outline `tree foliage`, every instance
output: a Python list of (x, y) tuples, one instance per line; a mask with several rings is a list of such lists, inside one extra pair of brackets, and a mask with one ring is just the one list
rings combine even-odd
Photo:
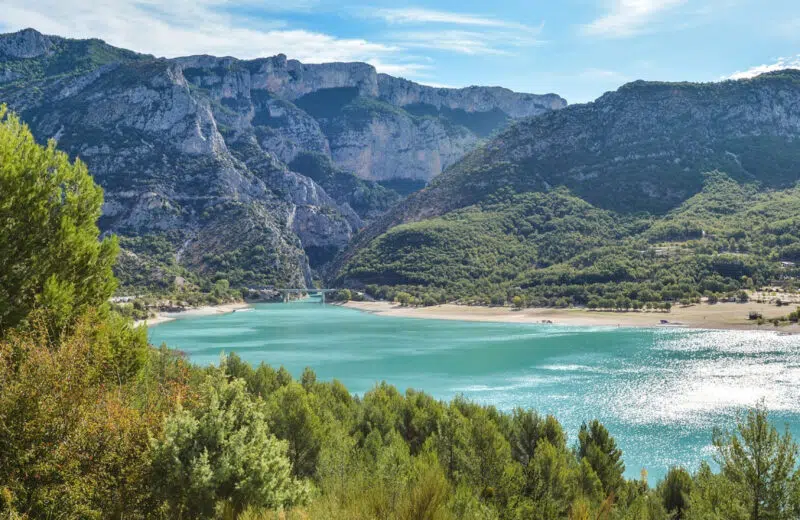
[(251, 398), (246, 391), (244, 381), (240, 379), (229, 381), (222, 371), (206, 376), (198, 388), (199, 394), (193, 407), (180, 407), (164, 420), (163, 435), (152, 442), (152, 464), (158, 492), (166, 504), (170, 517), (211, 517), (223, 507), (238, 513), (248, 506), (272, 508), (294, 505), (304, 499), (302, 486), (291, 479), (291, 464), (286, 455), (286, 444), (268, 433), (266, 418), (257, 400)]
[(793, 440), (787, 426), (785, 433), (781, 436), (775, 427), (769, 423), (766, 410), (762, 404), (747, 412), (745, 417), (741, 417), (735, 432), (715, 432), (713, 442), (717, 452), (717, 461), (726, 477), (740, 489), (745, 498), (744, 502), (752, 520), (796, 518), (800, 511), (800, 491), (796, 466), (798, 451), (798, 446)]
[(396, 226), (359, 248), (339, 272), (339, 281), (365, 284), (372, 296), (389, 299), (402, 292), (421, 302), (427, 294), (462, 303), (491, 305), (563, 306), (574, 305), (597, 309), (640, 310), (646, 306), (664, 310), (667, 303), (711, 297), (740, 297), (744, 290), (771, 284), (781, 284), (800, 273), (798, 268), (781, 264), (781, 260), (791, 260), (793, 246), (800, 241), (800, 192), (798, 188), (761, 192), (752, 185), (742, 184), (719, 172), (707, 173), (704, 189), (667, 214), (626, 213), (596, 208), (562, 187), (542, 192), (516, 193), (509, 187), (496, 191), (477, 204), (425, 220)]
[(52, 326), (56, 334), (83, 311), (100, 305), (110, 297), (116, 286), (112, 271), (118, 243), (111, 237), (100, 240), (96, 222), (99, 217), (103, 200), (101, 188), (95, 184), (83, 163), (78, 160), (71, 162), (65, 153), (57, 151), (52, 141), (45, 147), (38, 145), (27, 127), (3, 106), (0, 112), (0, 243), (0, 335), (26, 320), (35, 308), (51, 310)]

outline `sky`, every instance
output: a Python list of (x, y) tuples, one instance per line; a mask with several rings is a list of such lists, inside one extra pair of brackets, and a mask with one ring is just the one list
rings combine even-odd
[(4, 0), (0, 16), (0, 33), (31, 27), (44, 33), (76, 38), (98, 37), (113, 45), (165, 57), (199, 54), (227, 55), (245, 59), (283, 54), (305, 62), (366, 61), (382, 72), (436, 86), (496, 85), (528, 93), (557, 93), (572, 103), (590, 101), (635, 79), (677, 81), (715, 81), (748, 77), (770, 70), (800, 66), (800, 0), (419, 0), (408, 3), (395, 0)]

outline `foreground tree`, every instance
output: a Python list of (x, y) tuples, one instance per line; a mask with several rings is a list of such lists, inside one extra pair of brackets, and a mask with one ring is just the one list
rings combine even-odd
[(150, 499), (150, 461), (146, 456), (149, 432), (157, 432), (164, 406), (168, 406), (181, 385), (175, 384), (146, 391), (129, 384), (119, 385), (125, 365), (115, 363), (114, 348), (120, 337), (90, 314), (79, 318), (69, 334), (63, 334), (56, 343), (49, 339), (48, 328), (36, 320), (28, 331), (10, 333), (0, 344), (0, 495), (0, 518), (15, 518), (14, 511), (26, 518), (142, 518), (155, 505)]
[(800, 476), (796, 467), (798, 448), (787, 429), (781, 437), (778, 432), (768, 421), (768, 414), (762, 402), (756, 408), (749, 411), (747, 415), (739, 420), (736, 432), (714, 431), (713, 443), (717, 451), (716, 460), (722, 469), (722, 473), (744, 493), (751, 520), (773, 519), (778, 520), (796, 518), (800, 511), (800, 488), (798, 487)]
[(625, 468), (622, 458), (622, 451), (617, 447), (614, 439), (603, 425), (597, 420), (593, 420), (588, 425), (584, 423), (581, 427), (578, 436), (579, 445), (578, 450), (578, 458), (586, 459), (600, 480), (604, 491), (607, 496), (618, 496), (625, 483), (623, 476)]
[(165, 419), (163, 436), (153, 441), (152, 452), (156, 491), (165, 502), (169, 517), (198, 518), (210, 518), (224, 513), (236, 515), (247, 507), (278, 508), (299, 503), (305, 499), (306, 487), (292, 478), (286, 443), (277, 439), (267, 431), (267, 420), (262, 410), (263, 402), (248, 395), (242, 379), (229, 380), (222, 371), (207, 376), (200, 386), (198, 400), (191, 406), (180, 409)]
[(681, 520), (685, 518), (685, 515), (690, 503), (690, 496), (692, 488), (692, 477), (685, 469), (678, 467), (672, 467), (668, 472), (666, 477), (659, 486), (658, 490), (662, 498), (663, 504), (667, 511), (673, 515), (675, 520)]
[(78, 160), (71, 162), (66, 154), (56, 150), (53, 140), (45, 148), (37, 144), (27, 126), (0, 105), (0, 266), (0, 337), (27, 319), (34, 308), (49, 309), (50, 327), (58, 333), (81, 313), (106, 301), (117, 286), (111, 270), (118, 250), (116, 239), (108, 238), (100, 241), (96, 222), (100, 215), (103, 198), (101, 188), (94, 183), (84, 164)]

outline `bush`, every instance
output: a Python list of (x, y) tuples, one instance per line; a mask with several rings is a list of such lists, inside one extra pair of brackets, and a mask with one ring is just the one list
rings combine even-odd
[(165, 419), (162, 435), (151, 443), (156, 491), (166, 503), (172, 517), (214, 518), (220, 505), (231, 508), (237, 514), (249, 506), (276, 508), (302, 503), (306, 497), (305, 486), (291, 478), (291, 464), (286, 454), (287, 445), (268, 433), (262, 404), (257, 402), (247, 393), (244, 379), (229, 380), (223, 371), (219, 371), (207, 376), (199, 388), (199, 399), (196, 405), (178, 410)]
[(352, 298), (352, 294), (350, 290), (345, 288), (339, 291), (335, 294), (335, 299), (338, 301), (345, 302), (343, 303), (349, 302)]
[(403, 292), (399, 292), (394, 296), (394, 301), (398, 303), (402, 306), (406, 306), (410, 305), (412, 301), (412, 297), (409, 293)]

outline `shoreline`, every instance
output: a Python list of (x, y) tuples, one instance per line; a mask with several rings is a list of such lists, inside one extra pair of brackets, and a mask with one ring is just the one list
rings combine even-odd
[[(743, 304), (737, 303), (697, 304), (686, 307), (674, 307), (671, 312), (632, 312), (592, 311), (584, 309), (530, 308), (518, 310), (507, 307), (490, 307), (447, 304), (429, 307), (402, 307), (398, 304), (387, 302), (351, 302), (339, 305), (381, 316), (426, 319), (486, 322), (541, 324), (593, 327), (597, 326), (635, 328), (672, 328), (770, 331), (789, 334), (800, 334), (800, 326), (795, 324), (776, 327), (769, 321), (762, 325), (748, 319), (749, 311), (761, 312), (766, 320), (786, 315), (794, 309), (767, 304), (749, 303)], [(666, 325), (660, 320), (667, 320)]]
[(149, 328), (164, 323), (187, 317), (207, 316), (227, 314), (244, 309), (251, 308), (251, 305), (245, 302), (238, 302), (236, 303), (230, 303), (213, 306), (203, 306), (175, 312), (157, 312), (154, 317), (143, 320), (138, 320), (134, 322), (134, 327), (145, 326)]

